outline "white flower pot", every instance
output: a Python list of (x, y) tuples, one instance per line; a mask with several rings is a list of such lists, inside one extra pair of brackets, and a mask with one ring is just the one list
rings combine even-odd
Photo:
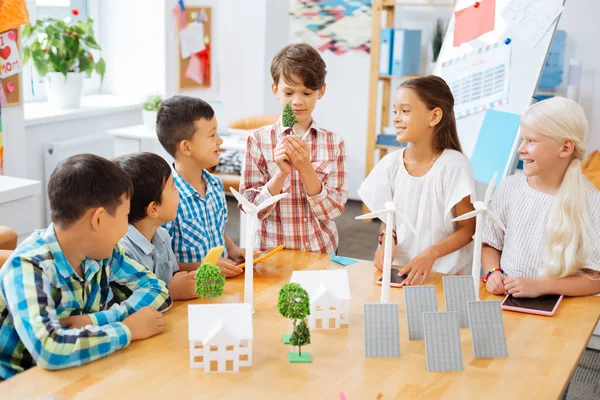
[(154, 131), (156, 128), (157, 111), (150, 111), (142, 109), (142, 114), (143, 124), (150, 129)]
[(45, 83), (46, 93), (50, 104), (57, 108), (64, 109), (75, 109), (80, 107), (83, 87), (83, 74), (78, 72), (68, 72), (66, 78), (62, 73), (56, 72), (48, 72), (46, 76)]

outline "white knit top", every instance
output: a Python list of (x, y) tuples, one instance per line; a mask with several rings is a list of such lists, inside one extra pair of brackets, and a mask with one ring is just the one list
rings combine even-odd
[[(529, 186), (526, 176), (522, 174), (517, 174), (504, 179), (495, 192), (491, 201), (490, 208), (498, 214), (507, 229), (505, 234), (488, 215), (484, 219), (483, 242), (502, 252), (500, 264), (505, 273), (510, 276), (519, 276), (531, 278), (539, 278), (538, 272), (543, 268), (542, 255), (544, 235), (550, 209), (554, 196), (536, 190)], [(588, 210), (591, 220), (596, 232), (600, 232), (600, 192), (593, 190), (588, 197)], [(596, 242), (589, 251), (586, 268), (600, 271), (600, 243)]]

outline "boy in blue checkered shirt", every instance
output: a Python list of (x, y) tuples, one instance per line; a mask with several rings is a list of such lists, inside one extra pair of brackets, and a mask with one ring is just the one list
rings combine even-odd
[(66, 159), (57, 166), (48, 183), (48, 193), (53, 223), (46, 229), (35, 232), (16, 249), (0, 270), (0, 382), (36, 365), (46, 369), (61, 369), (84, 364), (106, 356), (126, 346), (133, 340), (143, 339), (160, 333), (165, 327), (161, 312), (168, 309), (172, 302), (165, 284), (143, 266), (125, 256), (124, 250), (116, 244), (126, 232), (132, 186), (130, 178), (113, 162), (91, 154), (83, 154)]
[(225, 233), (225, 227), (228, 217), (224, 186), (219, 178), (206, 171), (219, 163), (220, 146), (223, 142), (217, 133), (217, 122), (212, 106), (200, 99), (178, 95), (164, 100), (159, 107), (157, 118), (157, 135), (160, 142), (167, 152), (175, 159), (173, 176), (176, 187), (179, 191), (180, 201), (176, 218), (165, 225), (172, 239), (172, 247), (179, 264), (179, 269), (190, 271), (196, 270), (210, 249), (219, 246), (225, 246), (225, 255), (217, 263), (223, 273), (230, 278), (243, 272), (234, 260), (239, 261), (244, 259), (244, 250), (235, 245)]

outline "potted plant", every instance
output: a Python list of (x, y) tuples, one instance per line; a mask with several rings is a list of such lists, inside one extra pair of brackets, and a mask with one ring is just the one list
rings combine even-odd
[(146, 98), (142, 104), (142, 114), (143, 124), (152, 130), (155, 130), (158, 109), (163, 99), (159, 94), (154, 94), (146, 97)]
[(213, 264), (202, 264), (198, 269), (195, 276), (195, 290), (201, 299), (205, 297), (209, 298), (209, 302), (212, 302), (212, 298), (222, 296), (225, 282), (225, 277), (217, 266)]
[(430, 74), (433, 73), (443, 42), (445, 31), (444, 25), (442, 20), (438, 19), (436, 23), (434, 34), (432, 41), (432, 57), (433, 55), (432, 61), (429, 66), (430, 71), (428, 71)]
[[(69, 17), (64, 20), (52, 18), (43, 18), (32, 24), (25, 25), (23, 29), (23, 59), (25, 63), (31, 59), (36, 70), (41, 77), (46, 77), (45, 82), (48, 99), (50, 103), (60, 108), (76, 108), (80, 107), (83, 84), (83, 72), (89, 77), (94, 71), (103, 79), (105, 72), (105, 61), (101, 58), (94, 59), (92, 51), (101, 49), (96, 41), (92, 25), (94, 20), (90, 18), (85, 21), (77, 21), (72, 24)], [(73, 15), (78, 15), (78, 10), (72, 10)]]

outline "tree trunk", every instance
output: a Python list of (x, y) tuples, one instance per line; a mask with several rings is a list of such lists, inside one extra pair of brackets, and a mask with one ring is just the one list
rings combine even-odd
[(301, 356), (301, 346), (299, 346), (299, 356)]

